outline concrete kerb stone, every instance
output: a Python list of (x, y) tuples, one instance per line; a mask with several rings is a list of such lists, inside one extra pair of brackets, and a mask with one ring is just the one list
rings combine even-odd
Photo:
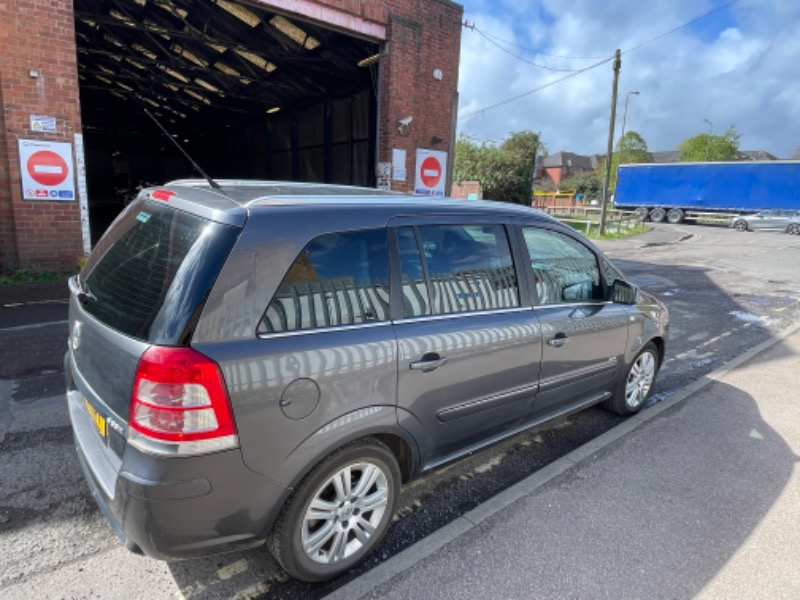
[(476, 527), (481, 523), (597, 453), (631, 432), (650, 422), (663, 413), (672, 409), (710, 384), (721, 379), (731, 371), (800, 330), (800, 322), (796, 322), (764, 342), (741, 354), (667, 398), (636, 415), (529, 476), (371, 570), (325, 597), (325, 600), (355, 600), (364, 596), (384, 583), (421, 562), (442, 548)]

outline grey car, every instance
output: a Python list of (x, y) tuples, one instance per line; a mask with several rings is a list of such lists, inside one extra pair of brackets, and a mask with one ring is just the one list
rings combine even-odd
[(428, 471), (557, 417), (597, 404), (626, 416), (643, 408), (664, 356), (669, 317), (663, 304), (633, 285), (585, 238), (538, 211), (511, 204), (381, 195), (375, 190), (306, 184), (224, 181), (214, 190), (205, 182), (186, 180), (143, 190), (100, 240), (81, 272), (70, 281), (69, 345), (65, 359), (68, 405), (80, 463), (95, 500), (126, 548), (160, 559), (193, 557), (267, 543), (280, 565), (295, 578), (317, 582), (345, 573), (378, 545), (391, 522), (401, 485)]
[(774, 209), (757, 212), (751, 215), (740, 215), (731, 219), (731, 226), (738, 231), (768, 230), (768, 229), (785, 231), (793, 218), (798, 217), (798, 211), (781, 209)]
[(797, 211), (794, 215), (789, 221), (785, 228), (785, 232), (796, 235), (800, 235), (800, 211)]

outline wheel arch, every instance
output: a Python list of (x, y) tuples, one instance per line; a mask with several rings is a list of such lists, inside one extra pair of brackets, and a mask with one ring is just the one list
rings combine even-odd
[(396, 458), (401, 474), (403, 484), (415, 476), (419, 462), (419, 451), (417, 442), (413, 435), (397, 424), (397, 408), (393, 406), (373, 406), (359, 409), (345, 414), (322, 426), (291, 451), (282, 463), (283, 484), (294, 490), (308, 473), (328, 456), (347, 444), (363, 439), (374, 438), (387, 446)]

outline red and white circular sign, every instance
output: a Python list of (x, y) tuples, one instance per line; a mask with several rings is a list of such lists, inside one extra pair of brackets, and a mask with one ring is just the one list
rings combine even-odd
[(437, 157), (429, 156), (422, 161), (420, 169), (420, 176), (424, 185), (429, 188), (435, 188), (441, 179), (442, 171), (442, 167)]
[(57, 186), (65, 181), (69, 173), (69, 169), (65, 160), (58, 153), (48, 150), (41, 150), (33, 153), (28, 159), (26, 166), (29, 176), (35, 181), (41, 185), (46, 186)]

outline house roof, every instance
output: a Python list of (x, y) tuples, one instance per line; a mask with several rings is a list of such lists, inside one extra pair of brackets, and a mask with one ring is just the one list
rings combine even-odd
[(571, 167), (575, 169), (582, 169), (591, 170), (593, 166), (591, 157), (562, 151), (544, 158), (541, 166), (545, 168), (552, 167)]

